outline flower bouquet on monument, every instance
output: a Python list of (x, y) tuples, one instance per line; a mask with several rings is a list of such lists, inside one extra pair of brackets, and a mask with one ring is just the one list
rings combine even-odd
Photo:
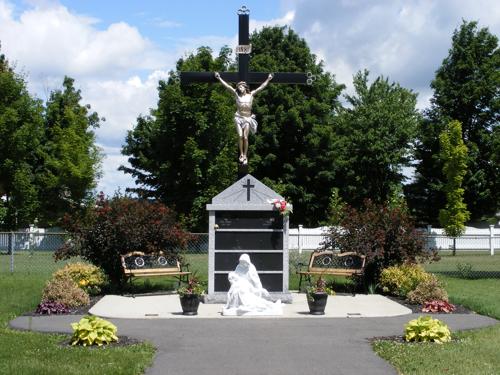
[(179, 295), (180, 299), (181, 306), (183, 311), (183, 315), (197, 315), (198, 307), (200, 302), (200, 298), (204, 293), (204, 289), (203, 285), (196, 276), (192, 276), (180, 287), (179, 287), (177, 291)]
[(276, 210), (278, 210), (280, 214), (284, 216), (288, 216), (292, 211), (292, 207), (286, 200), (282, 199), (274, 199), (272, 200), (268, 200), (268, 202), (272, 204)]
[(325, 280), (319, 277), (315, 283), (311, 285), (306, 288), (306, 294), (309, 307), (311, 315), (324, 315), (325, 308), (327, 303), (328, 295), (334, 295), (335, 293), (331, 288), (327, 286)]

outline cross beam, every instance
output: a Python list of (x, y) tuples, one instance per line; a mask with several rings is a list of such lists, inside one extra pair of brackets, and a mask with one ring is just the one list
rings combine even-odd
[[(268, 76), (270, 72), (250, 72), (249, 67), (251, 46), (249, 42), (249, 10), (244, 6), (238, 11), (239, 23), (239, 45), (237, 49), (238, 57), (238, 72), (221, 72), (220, 75), (225, 82), (236, 83), (243, 81), (249, 84), (260, 84), (264, 82)], [(312, 84), (314, 77), (309, 73), (273, 72), (274, 76), (272, 80), (272, 84)], [(213, 72), (180, 72), (180, 79), (181, 85), (187, 85), (193, 83), (217, 83), (218, 81), (215, 77)]]

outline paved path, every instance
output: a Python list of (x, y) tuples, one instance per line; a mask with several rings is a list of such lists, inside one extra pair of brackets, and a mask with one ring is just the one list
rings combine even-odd
[[(368, 340), (373, 337), (401, 335), (404, 324), (419, 315), (413, 314), (396, 317), (376, 318), (352, 318), (292, 319), (282, 318), (200, 319), (110, 319), (118, 328), (120, 334), (152, 342), (157, 348), (154, 364), (146, 374), (205, 375), (220, 374), (263, 375), (295, 374), (378, 375), (397, 374), (394, 369), (374, 353)], [(33, 317), (21, 316), (10, 322), (11, 328), (28, 329), (39, 331), (72, 333), (69, 323), (80, 320), (81, 316), (65, 316)], [(454, 314), (450, 315), (433, 315), (448, 324), (452, 330), (472, 329), (497, 324), (496, 320), (476, 314)]]

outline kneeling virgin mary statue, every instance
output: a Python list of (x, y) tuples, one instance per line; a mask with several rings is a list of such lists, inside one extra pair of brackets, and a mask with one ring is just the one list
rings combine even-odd
[(227, 303), (223, 310), (223, 315), (230, 316), (253, 315), (283, 315), (281, 300), (274, 302), (267, 300), (270, 296), (267, 290), (263, 288), (259, 277), (255, 267), (251, 262), (248, 254), (242, 254), (239, 260), (239, 263), (234, 271), (229, 273), (228, 278), (230, 282), (231, 286), (227, 296)]

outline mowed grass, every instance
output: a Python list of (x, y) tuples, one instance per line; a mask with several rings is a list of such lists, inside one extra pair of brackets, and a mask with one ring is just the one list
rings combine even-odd
[[(430, 343), (417, 343), (411, 344), (388, 341), (376, 341), (373, 345), (374, 350), (383, 358), (389, 361), (402, 374), (408, 375), (429, 374), (500, 374), (500, 324), (491, 327), (470, 331), (452, 332), (453, 341), (442, 345)], [(443, 257), (441, 261), (426, 267), (429, 271), (433, 270), (444, 283), (451, 302), (462, 305), (480, 314), (500, 319), (500, 278), (482, 278), (468, 279), (450, 276), (456, 269), (456, 264), (460, 261), (472, 264), (474, 269), (487, 271), (500, 270), (499, 257), (483, 256), (462, 254), (455, 257)]]
[[(145, 369), (151, 365), (155, 349), (150, 343), (144, 343), (123, 347), (90, 348), (61, 346), (60, 344), (70, 336), (63, 335), (16, 331), (8, 328), (8, 322), (15, 317), (25, 312), (32, 311), (40, 301), (42, 289), (52, 272), (52, 267), (36, 272), (34, 266), (24, 270), (20, 269), (21, 260), (17, 265), (15, 274), (11, 274), (2, 270), (0, 276), (0, 374), (138, 374), (144, 373)], [(118, 336), (121, 329), (118, 325)]]
[(410, 375), (448, 374), (463, 375), (487, 375), (500, 374), (500, 357), (499, 353), (500, 343), (500, 324), (492, 327), (469, 331), (459, 332), (453, 335), (454, 342), (444, 344), (424, 343), (414, 343), (410, 344), (387, 341), (378, 341), (373, 344), (374, 350), (382, 357), (394, 365), (401, 374)]

